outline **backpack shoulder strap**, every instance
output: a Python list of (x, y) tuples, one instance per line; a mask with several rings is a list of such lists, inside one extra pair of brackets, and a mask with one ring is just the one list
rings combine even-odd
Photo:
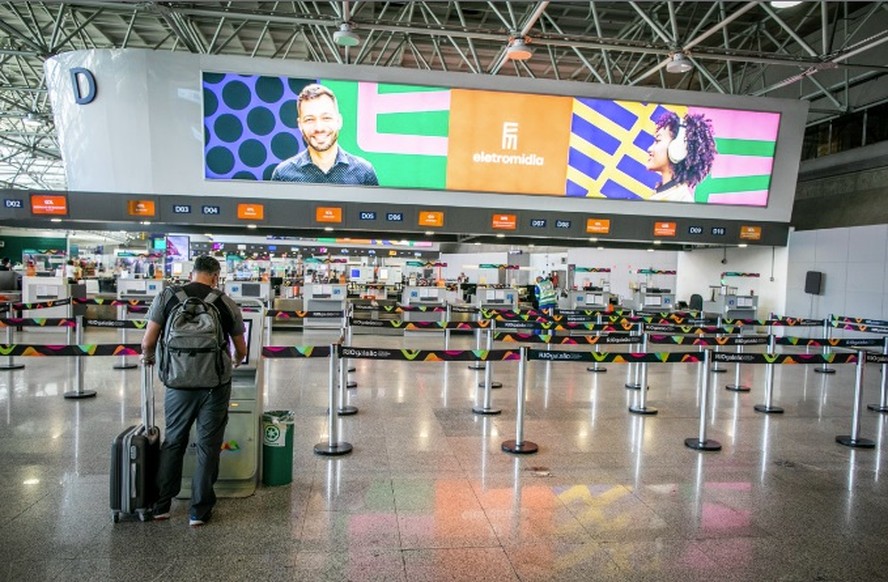
[(204, 299), (205, 303), (211, 304), (219, 298), (220, 298), (221, 294), (217, 291), (216, 290), (212, 290)]
[(180, 287), (174, 291), (173, 297), (178, 300), (179, 303), (184, 303), (188, 298), (187, 294), (182, 287)]

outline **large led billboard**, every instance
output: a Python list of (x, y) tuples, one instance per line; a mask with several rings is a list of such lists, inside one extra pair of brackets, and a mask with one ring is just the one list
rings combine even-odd
[(552, 196), (575, 198), (683, 202), (767, 207), (780, 120), (780, 113), (636, 101), (310, 78), (295, 78), (203, 72), (202, 78), (204, 141), (204, 177), (210, 180), (262, 180)]

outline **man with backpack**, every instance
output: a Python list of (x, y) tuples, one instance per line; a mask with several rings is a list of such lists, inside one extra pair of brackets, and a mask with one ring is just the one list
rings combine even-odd
[(194, 262), (192, 282), (180, 287), (169, 287), (156, 297), (147, 314), (148, 323), (142, 342), (142, 360), (147, 366), (159, 362), (159, 377), (166, 386), (164, 402), (166, 428), (161, 450), (157, 480), (158, 499), (154, 506), (153, 519), (164, 520), (170, 517), (171, 500), (180, 492), (184, 458), (192, 425), (196, 423), (197, 443), (197, 461), (193, 477), (189, 524), (194, 527), (204, 525), (210, 518), (216, 499), (213, 487), (218, 477), (220, 453), (228, 417), (232, 364), (229, 345), (234, 345), (234, 366), (238, 365), (247, 355), (243, 317), (237, 304), (217, 288), (221, 270), (219, 262), (210, 256), (200, 256)]

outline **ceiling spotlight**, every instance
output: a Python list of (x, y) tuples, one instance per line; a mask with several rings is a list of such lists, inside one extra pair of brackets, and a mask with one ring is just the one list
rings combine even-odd
[(683, 52), (678, 52), (673, 54), (666, 66), (666, 71), (669, 73), (676, 74), (685, 73), (691, 70), (693, 66), (691, 62)]
[(530, 59), (533, 53), (533, 52), (526, 42), (525, 38), (518, 37), (511, 40), (505, 54), (509, 60), (522, 61)]
[(38, 128), (42, 126), (43, 122), (39, 116), (39, 115), (33, 112), (29, 112), (21, 119), (24, 125), (29, 128)]
[(770, 4), (772, 8), (779, 9), (785, 9), (794, 7), (802, 3), (800, 0), (798, 1), (771, 1)]
[(333, 39), (336, 44), (346, 47), (352, 47), (356, 46), (360, 43), (360, 39), (358, 35), (352, 31), (350, 24), (344, 21), (340, 26), (340, 30), (333, 32)]

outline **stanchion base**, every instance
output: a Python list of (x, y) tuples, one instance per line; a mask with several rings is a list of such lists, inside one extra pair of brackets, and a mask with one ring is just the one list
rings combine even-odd
[(334, 444), (324, 443), (319, 443), (315, 445), (314, 452), (319, 455), (326, 456), (337, 456), (351, 453), (353, 448), (351, 444), (346, 442), (339, 442)]
[(748, 392), (752, 389), (748, 386), (742, 385), (736, 385), (732, 384), (730, 385), (726, 385), (725, 388), (726, 390), (736, 392)]
[(630, 406), (629, 409), (631, 413), (643, 415), (655, 415), (659, 412), (656, 408), (648, 407), (644, 407)]
[(353, 381), (347, 381), (346, 386), (346, 388), (355, 388), (358, 386), (357, 382), (352, 380)]
[(468, 365), (468, 369), (475, 370), (484, 370), (486, 365), (482, 364), (470, 364), (472, 365)]
[(834, 374), (836, 373), (836, 369), (830, 368), (815, 368), (814, 371), (815, 373), (828, 374)]
[(713, 373), (722, 373), (727, 372), (727, 368), (712, 367), (710, 370)]
[(347, 372), (352, 373), (356, 372), (356, 367), (352, 366), (350, 366), (347, 370)]
[(128, 363), (126, 364), (117, 364), (113, 366), (113, 369), (120, 370), (134, 369), (138, 367), (136, 364), (132, 364)]
[(515, 441), (517, 440), (507, 440), (502, 443), (501, 447), (503, 451), (516, 454), (532, 454), (538, 452), (538, 445), (529, 441), (524, 441), (520, 444)]
[(26, 366), (23, 364), (2, 364), (4, 365), (0, 365), (0, 370), (15, 370), (22, 369)]
[(337, 414), (340, 416), (348, 416), (353, 415), (358, 413), (358, 408), (354, 406), (349, 405), (342, 407), (337, 410)]
[(599, 373), (603, 373), (607, 372), (607, 368), (597, 367), (586, 367), (587, 371), (592, 372)]
[(687, 438), (684, 442), (685, 446), (694, 450), (709, 451), (716, 451), (721, 450), (722, 447), (720, 443), (714, 440), (708, 439), (704, 441), (701, 441), (697, 438)]
[[(502, 383), (497, 381), (492, 381), (491, 384), (491, 388), (493, 389), (497, 389), (502, 388)], [(485, 387), (485, 383), (483, 382), (479, 382), (478, 385), (479, 388), (483, 388)]]
[(95, 397), (98, 392), (90, 390), (79, 392), (73, 391), (65, 392), (62, 396), (66, 399), (79, 399)]
[(870, 404), (872, 405), (867, 405), (867, 409), (872, 411), (879, 412), (884, 412), (882, 413), (888, 412), (888, 406), (883, 406), (879, 404)]
[(754, 406), (754, 410), (758, 412), (765, 413), (781, 414), (784, 413), (784, 409), (780, 407), (773, 406), (769, 406), (764, 404), (758, 404)]
[(472, 408), (473, 413), (483, 415), (498, 415), (503, 411), (500, 409), (489, 408), (477, 407)]
[(872, 439), (859, 438), (855, 440), (849, 435), (840, 435), (835, 437), (836, 442), (845, 446), (856, 448), (875, 448), (875, 443)]

